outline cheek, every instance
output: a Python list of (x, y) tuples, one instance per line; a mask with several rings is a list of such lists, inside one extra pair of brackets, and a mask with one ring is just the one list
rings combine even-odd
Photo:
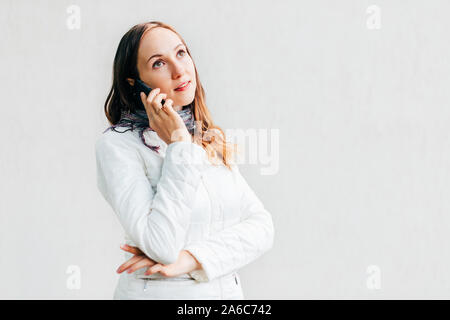
[(163, 90), (167, 90), (167, 86), (168, 80), (166, 79), (170, 79), (170, 75), (163, 72), (155, 72), (150, 76), (148, 78), (148, 82), (146, 83), (149, 83), (152, 89), (159, 88), (161, 89), (161, 92), (166, 92)]
[(169, 73), (165, 73), (161, 72), (155, 77), (154, 78), (154, 82), (153, 82), (155, 87), (152, 87), (153, 89), (158, 88), (162, 89), (159, 91), (162, 93), (167, 93), (171, 92), (172, 88), (168, 85), (171, 81), (171, 74)]
[(190, 59), (187, 59), (186, 66), (186, 70), (188, 70), (191, 75), (195, 76), (195, 71), (194, 64), (192, 60), (192, 59), (188, 58)]

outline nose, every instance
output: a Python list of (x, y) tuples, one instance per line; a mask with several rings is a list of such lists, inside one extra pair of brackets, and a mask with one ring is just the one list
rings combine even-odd
[(182, 77), (185, 72), (185, 68), (184, 66), (181, 62), (175, 61), (172, 65), (172, 77), (174, 80), (179, 78)]

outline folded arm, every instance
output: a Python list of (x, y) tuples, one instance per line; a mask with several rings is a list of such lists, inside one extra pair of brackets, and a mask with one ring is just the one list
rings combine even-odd
[(165, 264), (170, 264), (175, 262), (185, 243), (186, 234), (189, 226), (194, 197), (207, 160), (205, 150), (195, 143), (182, 141), (174, 142), (168, 145), (162, 168), (162, 173), (155, 192), (147, 178), (143, 161), (138, 151), (131, 147), (124, 136), (102, 136), (95, 144), (97, 171), (97, 184), (98, 188), (106, 200), (112, 207), (126, 233), (136, 245), (152, 260)]

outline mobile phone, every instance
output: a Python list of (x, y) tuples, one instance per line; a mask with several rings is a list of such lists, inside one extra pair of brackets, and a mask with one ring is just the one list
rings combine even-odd
[[(134, 93), (137, 97), (138, 99), (141, 103), (141, 108), (145, 110), (145, 108), (143, 104), (142, 103), (140, 96), (140, 92), (143, 92), (148, 96), (152, 89), (139, 79), (135, 79), (135, 82), (133, 86)], [(163, 106), (165, 102), (165, 101), (164, 98), (161, 102)]]

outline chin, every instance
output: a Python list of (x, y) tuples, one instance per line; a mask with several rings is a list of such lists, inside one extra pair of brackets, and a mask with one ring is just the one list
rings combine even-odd
[(187, 97), (183, 99), (181, 99), (178, 105), (184, 106), (189, 104), (194, 101), (195, 95), (196, 94), (190, 94), (189, 97)]

